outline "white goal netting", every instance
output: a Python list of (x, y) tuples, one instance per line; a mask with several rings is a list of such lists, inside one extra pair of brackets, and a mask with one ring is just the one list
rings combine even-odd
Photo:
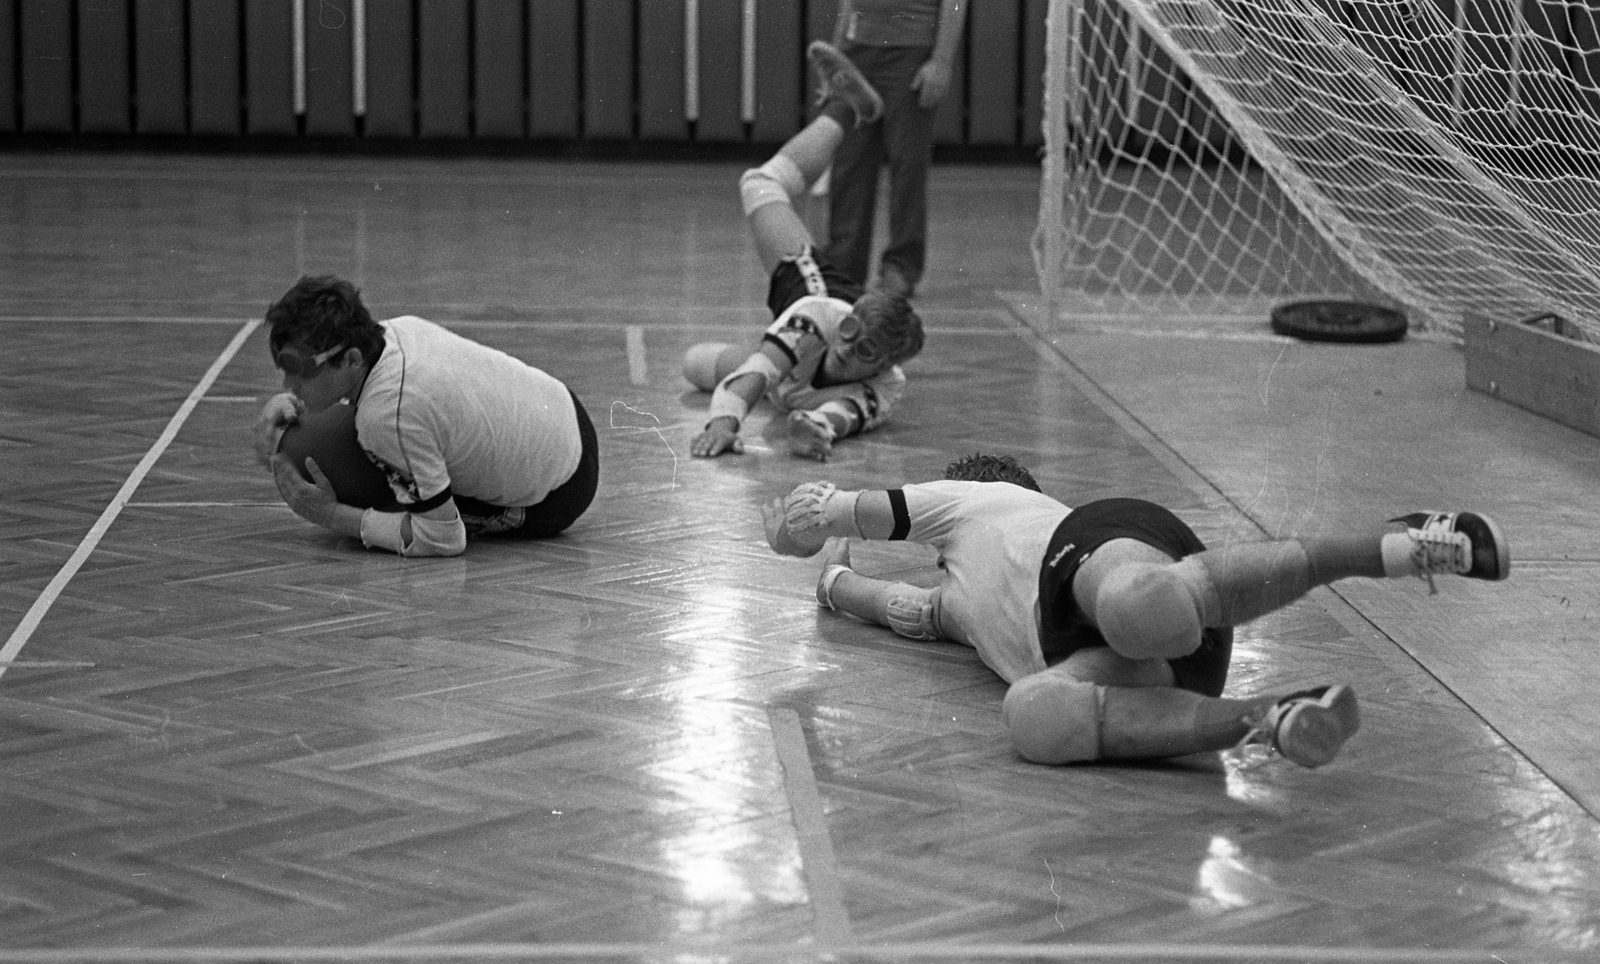
[(1600, 19), (1594, 4), (1573, 0), (1052, 0), (1049, 9), (1044, 163), (1035, 253), (1046, 303), (1059, 315), (1133, 312), (1264, 317), (1273, 302), (1302, 297), (1354, 297), (1402, 307), (1417, 325), (1456, 334), (1467, 310), (1506, 320), (1550, 311), (1571, 320), (1591, 340), (1600, 340)]

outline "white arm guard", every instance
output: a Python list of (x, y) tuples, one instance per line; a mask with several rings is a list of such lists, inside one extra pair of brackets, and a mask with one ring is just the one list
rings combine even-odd
[(855, 491), (841, 492), (830, 482), (813, 482), (797, 486), (785, 500), (785, 526), (795, 533), (816, 531), (814, 535), (862, 538), (855, 516), (855, 509), (860, 493)]
[(759, 388), (754, 397), (758, 399), (782, 377), (774, 362), (763, 353), (758, 351), (751, 354), (741, 365), (722, 380), (714, 390), (709, 407), (709, 421), (721, 417), (731, 417), (741, 424), (752, 403), (748, 402), (729, 387), (735, 380), (752, 373), (760, 378)]
[[(418, 556), (451, 556), (461, 554), (466, 548), (466, 531), (459, 515), (449, 520), (428, 518), (403, 512), (380, 512), (369, 509), (363, 515), (361, 525), (361, 538), (365, 546), (383, 548), (407, 557)], [(411, 543), (403, 543), (403, 524), (408, 516), (411, 521)]]

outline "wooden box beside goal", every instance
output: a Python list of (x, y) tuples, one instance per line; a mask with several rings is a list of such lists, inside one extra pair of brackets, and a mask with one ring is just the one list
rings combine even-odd
[(1580, 327), (1558, 316), (1549, 314), (1512, 322), (1493, 320), (1468, 312), (1463, 329), (1467, 386), (1600, 438), (1600, 346), (1588, 340)]

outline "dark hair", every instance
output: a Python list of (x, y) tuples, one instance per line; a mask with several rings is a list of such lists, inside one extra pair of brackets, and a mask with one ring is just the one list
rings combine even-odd
[(984, 482), (1009, 482), (1042, 493), (1042, 490), (1030, 472), (1009, 455), (989, 455), (977, 453), (951, 462), (945, 470), (945, 479)]
[(307, 276), (302, 277), (286, 294), (267, 309), (265, 319), (269, 329), (269, 347), (274, 356), (291, 341), (314, 352), (321, 352), (341, 346), (357, 347), (368, 365), (375, 363), (384, 348), (384, 332), (361, 301), (359, 291), (349, 282), (335, 276)]
[(880, 292), (868, 292), (855, 301), (854, 312), (862, 322), (863, 332), (880, 345), (891, 362), (897, 364), (916, 356), (923, 349), (924, 335), (921, 320), (904, 297)]

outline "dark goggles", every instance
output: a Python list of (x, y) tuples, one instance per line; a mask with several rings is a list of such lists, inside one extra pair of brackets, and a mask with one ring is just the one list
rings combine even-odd
[(276, 367), (287, 376), (295, 378), (309, 377), (315, 374), (327, 361), (345, 350), (348, 345), (342, 344), (336, 347), (320, 353), (312, 354), (300, 346), (288, 345), (279, 350), (274, 359)]

